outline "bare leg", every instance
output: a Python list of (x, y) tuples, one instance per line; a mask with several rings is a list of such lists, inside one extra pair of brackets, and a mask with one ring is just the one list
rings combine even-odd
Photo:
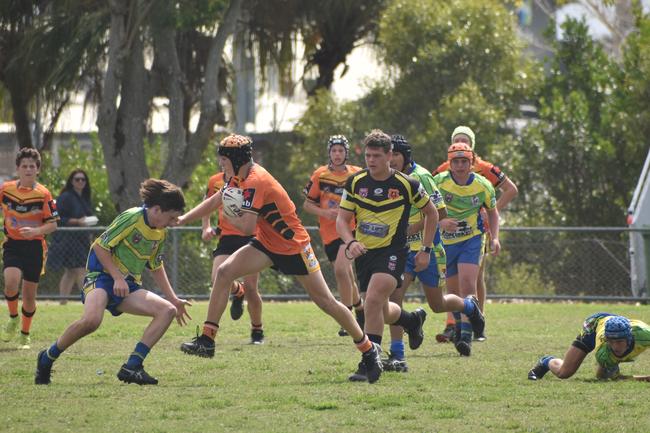
[(81, 318), (70, 325), (58, 339), (56, 343), (59, 348), (63, 351), (85, 336), (95, 331), (101, 324), (106, 306), (108, 302), (108, 295), (103, 289), (94, 289), (86, 295), (83, 314)]
[(573, 376), (580, 366), (587, 355), (587, 353), (580, 349), (573, 346), (571, 346), (567, 351), (563, 359), (555, 358), (549, 361), (549, 369), (555, 376), (561, 379), (565, 379)]
[(175, 307), (168, 301), (157, 295), (147, 290), (142, 289), (131, 293), (122, 302), (118, 308), (119, 311), (135, 315), (153, 317), (153, 319), (145, 329), (141, 340), (147, 347), (152, 348), (160, 339), (164, 334), (175, 317), (177, 312)]

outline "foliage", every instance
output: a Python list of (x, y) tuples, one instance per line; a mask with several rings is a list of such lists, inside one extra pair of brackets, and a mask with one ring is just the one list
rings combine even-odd
[[(34, 365), (37, 352), (53, 343), (66, 327), (81, 316), (82, 307), (76, 302), (63, 306), (40, 302), (32, 327), (32, 350), (15, 350), (9, 343), (1, 343), (3, 373), (0, 377), (0, 394), (12, 396), (3, 402), (6, 431), (55, 433), (73, 431), (111, 432), (124, 431), (171, 432), (315, 432), (368, 433), (380, 430), (397, 433), (433, 431), (471, 433), (503, 431), (522, 432), (611, 432), (644, 433), (650, 430), (650, 418), (642, 415), (647, 411), (647, 383), (631, 381), (595, 382), (593, 355), (589, 355), (575, 377), (562, 382), (549, 374), (542, 380), (530, 383), (525, 375), (542, 354), (563, 355), (580, 329), (584, 318), (598, 311), (609, 311), (650, 322), (647, 307), (615, 304), (572, 304), (557, 303), (487, 304), (487, 342), (474, 344), (471, 358), (459, 358), (452, 344), (436, 344), (431, 337), (443, 327), (443, 314), (430, 314), (425, 325), (425, 342), (417, 352), (407, 350), (408, 374), (385, 373), (375, 385), (347, 382), (347, 376), (355, 370), (360, 357), (349, 338), (337, 337), (338, 324), (311, 303), (268, 303), (264, 304), (265, 345), (249, 345), (250, 325), (245, 317), (234, 323), (225, 315), (217, 339), (217, 351), (214, 359), (201, 359), (180, 353), (180, 343), (191, 339), (205, 318), (208, 304), (200, 302), (188, 309), (194, 320), (184, 329), (173, 323), (145, 361), (145, 369), (160, 380), (159, 386), (141, 387), (120, 383), (115, 376), (151, 319), (126, 314), (115, 318), (106, 313), (100, 328), (65, 351), (55, 363), (51, 386), (33, 386)], [(649, 374), (650, 354), (646, 351), (634, 362), (621, 365), (622, 374)], [(406, 304), (410, 310), (419, 305)]]
[(358, 136), (378, 127), (390, 133), (403, 133), (413, 145), (415, 160), (433, 170), (444, 158), (451, 131), (459, 124), (467, 124), (477, 132), (480, 154), (488, 156), (494, 151), (513, 144), (512, 131), (508, 128), (506, 120), (518, 112), (518, 106), (535, 83), (539, 72), (522, 54), (522, 45), (515, 35), (513, 16), (501, 2), (414, 0), (397, 0), (389, 4), (381, 19), (378, 41), (386, 71), (385, 75), (379, 78), (367, 96), (353, 103), (339, 104), (322, 96), (311, 103), (298, 129), (305, 138), (307, 153), (316, 146), (310, 125), (342, 124)]
[[(625, 81), (635, 82), (638, 72), (622, 68), (606, 55), (601, 46), (592, 40), (584, 21), (568, 20), (562, 25), (563, 33), (562, 39), (553, 43), (557, 53), (552, 61), (550, 74), (544, 80), (538, 101), (540, 119), (526, 130), (514, 161), (514, 175), (521, 185), (519, 199), (525, 207), (528, 222), (565, 225), (613, 226), (622, 224), (626, 205), (637, 180), (647, 148), (638, 138), (638, 131), (628, 130), (631, 125), (639, 126), (638, 117), (648, 115), (648, 103), (632, 93), (634, 86), (625, 85)], [(632, 54), (627, 56), (631, 64), (637, 66), (649, 52), (638, 47), (637, 55)]]

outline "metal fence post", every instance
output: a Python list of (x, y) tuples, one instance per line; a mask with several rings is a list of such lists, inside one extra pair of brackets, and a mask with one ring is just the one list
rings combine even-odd
[(170, 229), (171, 234), (172, 238), (172, 252), (171, 275), (171, 284), (175, 291), (177, 290), (178, 276), (178, 258), (179, 254), (178, 235), (178, 229)]
[[(645, 279), (642, 283), (642, 287), (643, 293), (636, 294), (639, 296), (647, 296), (650, 292), (649, 288), (650, 266), (650, 232), (644, 231), (643, 233), (642, 231), (644, 249), (645, 267)], [(646, 226), (643, 227), (646, 228)]]

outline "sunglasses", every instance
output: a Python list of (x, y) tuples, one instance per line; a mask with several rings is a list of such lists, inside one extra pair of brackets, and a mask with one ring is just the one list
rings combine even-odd
[(73, 181), (77, 181), (84, 182), (86, 181), (86, 178), (84, 177), (75, 177), (74, 176)]

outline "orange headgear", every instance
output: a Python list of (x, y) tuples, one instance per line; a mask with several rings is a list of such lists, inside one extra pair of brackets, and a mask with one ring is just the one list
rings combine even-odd
[(448, 160), (450, 161), (457, 158), (466, 158), (470, 160), (470, 162), (474, 162), (474, 153), (469, 145), (465, 143), (453, 143), (448, 149)]

